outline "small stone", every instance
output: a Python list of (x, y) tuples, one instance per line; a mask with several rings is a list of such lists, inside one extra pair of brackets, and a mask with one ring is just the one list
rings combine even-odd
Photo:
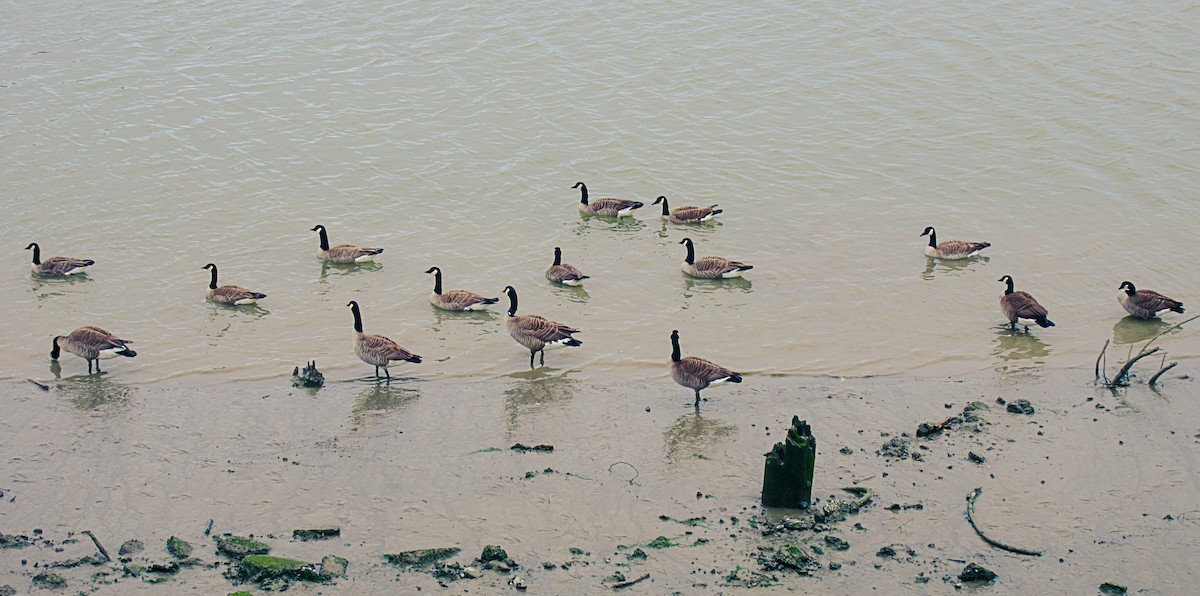
[(1099, 588), (1100, 593), (1109, 596), (1117, 596), (1127, 594), (1127, 588), (1112, 582), (1106, 582), (1101, 584)]
[(499, 546), (495, 545), (487, 545), (484, 548), (480, 556), (480, 561), (484, 563), (495, 561), (507, 562), (509, 557), (505, 550)]
[(179, 559), (185, 559), (191, 555), (193, 548), (191, 544), (175, 536), (171, 536), (167, 542), (167, 550), (170, 555)]
[(13, 596), (17, 593), (15, 589), (8, 585), (0, 585), (0, 596)]
[(271, 549), (269, 545), (246, 537), (227, 535), (216, 537), (217, 549), (220, 553), (237, 558), (239, 558), (249, 555), (265, 555), (269, 553)]
[(514, 577), (510, 582), (517, 590), (522, 591), (526, 590), (528, 586), (522, 578), (518, 577)]
[(326, 555), (322, 560), (320, 564), (320, 573), (321, 577), (326, 579), (337, 578), (343, 578), (347, 576), (348, 562), (346, 559), (333, 555)]
[(842, 564), (837, 562), (831, 562), (828, 566), (830, 570), (837, 571), (835, 570), (839, 570), (842, 568)]
[(144, 544), (139, 540), (134, 539), (132, 540), (128, 540), (119, 547), (118, 553), (123, 556), (138, 553), (144, 551)]
[(1035, 413), (1035, 411), (1031, 403), (1023, 398), (1007, 404), (1006, 410), (1011, 413), (1031, 415)]
[(462, 576), (467, 579), (477, 579), (482, 577), (482, 571), (476, 567), (472, 567), (468, 566), (462, 570)]
[(968, 453), (967, 459), (972, 462), (976, 464), (983, 464), (986, 460), (986, 458), (977, 454), (972, 451)]
[(297, 539), (303, 541), (328, 539), (340, 536), (340, 527), (336, 526), (330, 526), (321, 528), (307, 529), (298, 529), (293, 531), (293, 539)]
[(648, 557), (645, 551), (640, 548), (636, 548), (631, 554), (626, 555), (627, 559), (632, 560), (644, 560)]
[(420, 549), (391, 554), (384, 554), (383, 559), (390, 564), (403, 567), (423, 567), (459, 554), (461, 549), (454, 547), (446, 548)]
[(993, 572), (975, 563), (970, 563), (964, 569), (957, 578), (964, 582), (976, 582), (989, 583), (994, 581), (998, 576)]
[(67, 587), (67, 580), (60, 575), (53, 573), (39, 573), (33, 577), (32, 581), (35, 586), (51, 589), (61, 589)]
[(494, 570), (503, 573), (507, 573), (511, 571), (510, 567), (503, 561), (495, 560), (484, 563), (484, 569)]

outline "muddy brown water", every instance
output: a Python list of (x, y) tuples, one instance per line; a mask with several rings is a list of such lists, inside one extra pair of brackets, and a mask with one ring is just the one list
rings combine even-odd
[[(1192, 141), (1198, 137), (1195, 35), (1200, 12), (1165, 1), (1078, 8), (1059, 4), (957, 6), (919, 0), (900, 7), (724, 2), (695, 5), (511, 3), (453, 9), (413, 2), (263, 5), (229, 2), (140, 4), (0, 6), (0, 211), (0, 235), (11, 243), (0, 277), (7, 306), (0, 314), (0, 532), (93, 530), (112, 550), (127, 537), (155, 547), (173, 533), (202, 542), (201, 529), (276, 535), (277, 553), (311, 558), (331, 549), (351, 560), (351, 576), (337, 588), (380, 593), (436, 584), (426, 575), (397, 575), (378, 560), (382, 552), (455, 544), (468, 559), (489, 542), (505, 546), (537, 590), (595, 592), (629, 546), (691, 530), (708, 544), (651, 553), (649, 592), (728, 592), (715, 578), (751, 560), (762, 539), (743, 529), (756, 507), (762, 457), (794, 414), (809, 419), (820, 442), (820, 495), (857, 482), (877, 490), (878, 504), (839, 528), (852, 550), (831, 557), (844, 568), (782, 582), (775, 590), (929, 592), (957, 561), (981, 561), (1000, 573), (1005, 590), (1089, 592), (1105, 580), (1158, 594), (1200, 591), (1195, 573), (1198, 415), (1192, 381), (1171, 376), (1159, 395), (1138, 386), (1120, 399), (1090, 387), (1092, 361), (1106, 338), (1116, 342), (1109, 363), (1183, 319), (1130, 320), (1115, 301), (1123, 279), (1192, 303), (1200, 288), (1190, 254), (1200, 219)], [(536, 372), (502, 329), (503, 308), (468, 316), (440, 313), (429, 306), (430, 265), (443, 268), (446, 286), (497, 295), (506, 284), (521, 291), (521, 308), (582, 328), (583, 348), (553, 352)], [(1039, 412), (1029, 419), (992, 411), (985, 433), (933, 439), (923, 462), (886, 462), (873, 454), (889, 437), (957, 412), (969, 399), (1030, 398)], [(684, 349), (747, 373), (745, 384), (714, 389), (698, 416), (666, 374), (670, 329), (681, 329)], [(81, 359), (47, 360), (51, 337), (89, 323), (138, 341), (139, 358), (104, 362), (106, 374), (87, 378)], [(387, 334), (426, 359), (377, 384), (351, 350), (349, 299), (362, 303), (367, 332)], [(1045, 303), (1058, 327), (1026, 334), (1004, 329), (997, 303), (1005, 273)], [(698, 250), (755, 264), (745, 280), (717, 283), (688, 279), (678, 271), (685, 235)], [(1036, 561), (988, 550), (963, 525), (963, 498), (981, 485), (980, 520), (1003, 539), (1048, 551)], [(29, 278), (26, 243), (38, 241), (45, 253), (96, 259), (87, 277), (61, 281)], [(332, 240), (386, 248), (375, 266), (325, 266), (315, 259), (317, 223), (327, 225)], [(957, 264), (924, 259), (918, 233), (933, 224), (942, 238), (991, 241), (983, 258)], [(269, 294), (258, 308), (229, 309), (204, 303), (208, 261), (220, 266), (221, 280)], [(649, 205), (656, 196), (726, 209), (716, 223), (693, 229), (662, 223)], [(636, 218), (616, 221), (578, 215), (576, 180), (598, 195), (646, 201)], [(180, 574), (167, 588), (126, 581), (100, 591), (229, 590), (216, 572)], [(1195, 374), (1200, 337), (1185, 327), (1160, 340), (1180, 375)], [(591, 278), (581, 290), (551, 287), (542, 276), (556, 246)], [(0, 584), (28, 587), (29, 566), (59, 556), (0, 550)], [(314, 358), (331, 383), (316, 394), (287, 388), (290, 369)], [(289, 543), (291, 529), (332, 522), (345, 528), (342, 541)], [(919, 552), (914, 562), (876, 561), (875, 550), (904, 543)], [(589, 565), (550, 573), (540, 563), (568, 561), (572, 546), (590, 552)], [(513, 442), (555, 444), (554, 454), (510, 454)], [(708, 517), (709, 526), (685, 529), (658, 517)], [(453, 588), (504, 591), (500, 578)], [(982, 468), (961, 459), (973, 448), (989, 458)], [(889, 504), (923, 503), (924, 510), (885, 511)]]

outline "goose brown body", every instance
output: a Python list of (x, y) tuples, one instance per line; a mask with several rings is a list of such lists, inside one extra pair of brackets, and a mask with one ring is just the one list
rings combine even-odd
[(320, 247), (317, 254), (320, 259), (333, 263), (345, 264), (371, 262), (375, 256), (383, 252), (384, 248), (368, 248), (350, 244), (345, 244), (329, 247), (326, 229), (323, 225), (318, 225), (311, 229), (320, 233)]
[(1138, 290), (1132, 282), (1124, 281), (1119, 288), (1121, 292), (1118, 296), (1118, 300), (1127, 312), (1136, 317), (1146, 319), (1156, 317), (1159, 312), (1166, 310), (1182, 314), (1186, 311), (1182, 303), (1152, 290)]
[(1007, 275), (997, 280), (1007, 283), (1006, 293), (1000, 297), (1001, 309), (1011, 326), (1014, 330), (1018, 321), (1022, 321), (1028, 330), (1028, 323), (1035, 323), (1044, 328), (1056, 326), (1053, 322), (1048, 319), (1048, 311), (1031, 295), (1023, 291), (1014, 291), (1014, 283), (1011, 277)]
[(499, 298), (489, 298), (479, 294), (463, 290), (456, 290), (442, 291), (442, 273), (439, 267), (432, 267), (425, 273), (433, 273), (435, 277), (435, 286), (430, 298), (431, 304), (437, 308), (450, 311), (469, 311), (484, 310), (487, 306), (498, 302)]
[(40, 260), (40, 246), (36, 243), (30, 243), (25, 250), (32, 250), (32, 258), (31, 269), (34, 274), (49, 277), (58, 277), (84, 273), (84, 268), (94, 264), (94, 260), (68, 257), (52, 257), (44, 261)]
[(695, 405), (698, 409), (701, 400), (700, 391), (714, 384), (726, 382), (742, 383), (742, 376), (738, 373), (705, 359), (693, 356), (681, 357), (679, 342), (679, 332), (675, 329), (671, 335), (672, 346), (671, 371), (673, 380), (680, 385), (692, 389), (695, 395)]
[(506, 330), (515, 341), (530, 350), (530, 369), (534, 368), (534, 355), (540, 353), (541, 357), (540, 363), (544, 365), (544, 350), (548, 347), (562, 346), (575, 347), (582, 345), (581, 341), (572, 337), (572, 334), (581, 332), (579, 330), (537, 315), (516, 315), (518, 302), (516, 290), (509, 285), (503, 289), (511, 302), (505, 321)]
[(100, 372), (99, 360), (117, 356), (134, 357), (138, 354), (128, 347), (132, 340), (121, 339), (110, 332), (95, 326), (85, 326), (77, 329), (66, 336), (56, 336), (52, 342), (52, 350), (50, 356), (52, 360), (58, 360), (61, 348), (84, 359), (88, 362), (88, 373), (92, 372), (93, 361), (95, 364), (96, 372)]
[(207, 300), (221, 304), (234, 305), (242, 305), (255, 304), (259, 299), (266, 298), (266, 294), (249, 290), (240, 286), (232, 285), (217, 286), (218, 272), (216, 265), (210, 263), (201, 269), (211, 269), (211, 275), (210, 284), (206, 292)]
[(707, 207), (683, 206), (670, 209), (668, 205), (668, 199), (664, 196), (659, 196), (653, 204), (662, 204), (662, 217), (675, 224), (691, 224), (700, 223), (709, 220), (724, 211), (720, 209), (716, 209), (716, 204)]
[(578, 206), (579, 211), (586, 214), (616, 217), (631, 215), (632, 211), (642, 207), (644, 203), (631, 200), (612, 198), (589, 199), (587, 187), (583, 182), (579, 182), (573, 187), (581, 190), (581, 200)]
[(921, 236), (929, 235), (929, 242), (925, 249), (926, 256), (946, 260), (956, 260), (965, 259), (976, 255), (984, 249), (991, 247), (989, 242), (968, 242), (957, 240), (947, 240), (939, 243), (936, 239), (936, 232), (933, 227), (927, 227)]
[(585, 275), (577, 268), (572, 265), (562, 263), (560, 247), (555, 247), (554, 252), (555, 257), (552, 264), (546, 271), (545, 275), (547, 279), (553, 282), (571, 286), (578, 286), (582, 284), (583, 280), (589, 278), (590, 276)]
[(400, 346), (394, 341), (382, 335), (366, 334), (363, 331), (360, 308), (356, 301), (351, 301), (347, 304), (351, 309), (355, 319), (354, 352), (363, 361), (376, 367), (376, 378), (381, 367), (384, 371), (386, 376), (390, 380), (389, 363), (396, 361), (401, 361), (413, 363), (422, 363), (421, 357)]
[(684, 238), (680, 243), (686, 245), (687, 253), (685, 259), (681, 266), (683, 272), (697, 278), (709, 279), (730, 278), (741, 277), (743, 272), (752, 269), (753, 265), (747, 265), (741, 262), (714, 256), (708, 256), (695, 259), (694, 244), (690, 238)]

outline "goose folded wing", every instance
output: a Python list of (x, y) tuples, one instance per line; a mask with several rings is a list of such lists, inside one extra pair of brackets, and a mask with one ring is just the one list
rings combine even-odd
[(93, 261), (68, 257), (53, 257), (42, 262), (41, 266), (41, 270), (46, 272), (65, 273), (81, 267), (92, 265)]
[(1023, 291), (1013, 292), (1011, 300), (1016, 313), (1020, 318), (1031, 319), (1036, 319), (1047, 316), (1048, 311), (1029, 294)]
[(334, 260), (354, 260), (366, 256), (376, 255), (382, 252), (382, 249), (374, 248), (366, 248), (348, 244), (335, 246), (329, 249), (328, 253), (330, 258)]
[(362, 342), (365, 349), (389, 360), (410, 360), (416, 357), (413, 353), (400, 346), (395, 342), (389, 338), (378, 335), (368, 335), (363, 338)]
[(724, 378), (737, 376), (737, 373), (725, 368), (705, 359), (697, 357), (687, 357), (682, 360), (682, 368), (684, 372), (708, 383)]
[(1160, 310), (1175, 308), (1183, 304), (1157, 292), (1150, 290), (1138, 290), (1134, 296), (1135, 303), (1142, 307), (1156, 312)]
[(719, 257), (710, 256), (701, 258), (695, 261), (694, 267), (697, 272), (718, 275), (722, 275), (739, 269), (745, 265), (743, 263)]
[(239, 286), (231, 285), (226, 285), (215, 289), (213, 292), (214, 298), (222, 301), (233, 302), (248, 299), (256, 299), (265, 297), (265, 295), (255, 292)]
[(458, 307), (463, 308), (486, 302), (488, 298), (472, 292), (464, 290), (451, 290), (453, 291), (443, 292), (442, 299), (446, 304)]
[(566, 325), (535, 315), (531, 315), (522, 318), (519, 322), (519, 328), (522, 333), (532, 336), (543, 342), (548, 343), (569, 339), (573, 333), (577, 333), (580, 331)]

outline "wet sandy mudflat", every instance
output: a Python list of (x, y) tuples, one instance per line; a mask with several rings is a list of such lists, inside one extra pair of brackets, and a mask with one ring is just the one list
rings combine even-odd
[[(1171, 378), (1158, 393), (1138, 384), (1119, 397), (1090, 385), (1090, 369), (1011, 375), (992, 373), (954, 379), (749, 377), (743, 385), (710, 389), (698, 414), (686, 391), (663, 379), (603, 384), (572, 379), (572, 372), (545, 369), (489, 381), (335, 380), (317, 392), (292, 388), (287, 378), (199, 386), (188, 384), (123, 385), (118, 375), (67, 378), (46, 393), (29, 383), (9, 381), (0, 393), (0, 533), (16, 543), (0, 550), (0, 586), (34, 592), (33, 576), (52, 571), (67, 581), (69, 593), (225, 593), (262, 587), (235, 583), (223, 575), (234, 566), (205, 533), (251, 536), (272, 546), (271, 554), (315, 562), (332, 553), (349, 561), (347, 576), (324, 583), (291, 582), (291, 593), (516, 593), (510, 581), (519, 576), (531, 594), (608, 593), (619, 579), (647, 578), (620, 592), (658, 594), (808, 592), (951, 593), (964, 566), (976, 562), (1000, 575), (993, 585), (967, 585), (964, 589), (998, 593), (1095, 593), (1107, 581), (1144, 595), (1200, 592), (1200, 473), (1200, 409), (1194, 379)], [(815, 524), (800, 511), (765, 510), (758, 503), (764, 455), (784, 433), (793, 414), (809, 422), (818, 441), (816, 506), (855, 497), (842, 487), (868, 487), (873, 499), (857, 513)], [(432, 568), (405, 570), (383, 561), (383, 554), (445, 546), (462, 549), (443, 563), (471, 566), (487, 545), (501, 545), (517, 568), (507, 572), (481, 568), (478, 578), (435, 577)], [(173, 535), (195, 544), (194, 561), (175, 572), (128, 574), (123, 569), (171, 562), (164, 544)], [(970, 529), (965, 516), (966, 495), (981, 486), (975, 519), (990, 538), (1045, 554), (1037, 557), (1007, 553), (987, 545)], [(82, 530), (90, 530), (115, 558), (122, 542), (140, 539), (146, 550), (108, 564), (78, 560), (97, 552)], [(976, 421), (951, 421), (944, 432), (918, 439), (917, 426), (959, 416), (971, 401), (983, 404)], [(784, 544), (802, 545), (814, 558), (802, 573), (771, 558)], [(340, 535), (326, 540), (296, 541), (294, 529), (340, 527)], [(1034, 414), (1009, 413), (1005, 404), (1024, 399), (1032, 403)], [(552, 452), (514, 452), (515, 444), (553, 446)], [(907, 444), (907, 454), (879, 450), (895, 438)]]

